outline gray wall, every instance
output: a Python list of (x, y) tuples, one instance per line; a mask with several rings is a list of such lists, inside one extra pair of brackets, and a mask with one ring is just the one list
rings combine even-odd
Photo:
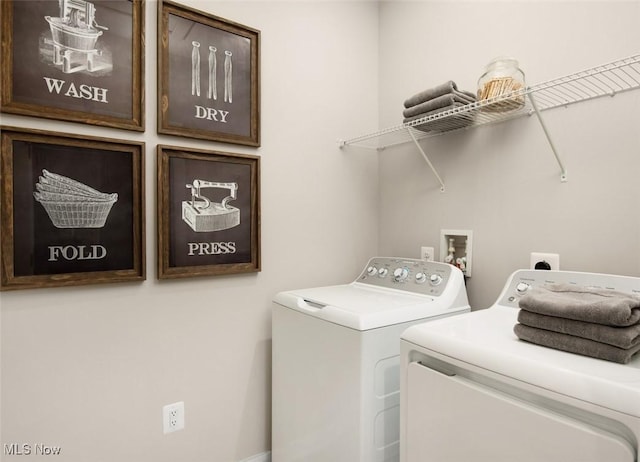
[[(474, 307), (490, 306), (510, 271), (526, 265), (531, 250), (560, 252), (563, 268), (639, 275), (638, 163), (640, 91), (550, 112), (546, 119), (569, 169), (569, 182), (561, 185), (553, 158), (536, 121), (529, 119), (423, 142), (448, 186), (443, 194), (417, 151), (408, 145), (378, 154), (337, 148), (336, 141), (399, 123), (403, 99), (419, 90), (454, 78), (462, 88), (473, 88), (485, 64), (497, 54), (517, 55), (531, 83), (552, 78), (637, 52), (639, 2), (388, 2), (225, 2), (188, 0), (183, 3), (262, 30), (262, 148), (254, 149), (156, 135), (156, 1), (146, 2), (146, 85), (147, 129), (144, 134), (2, 114), (1, 124), (146, 141), (146, 201), (148, 278), (145, 283), (1, 292), (1, 386), (0, 443), (56, 444), (64, 448), (57, 460), (86, 462), (123, 460), (235, 462), (270, 450), (270, 300), (279, 290), (349, 281), (374, 253), (417, 257), (420, 245), (436, 245), (442, 228), (474, 230), (474, 273), (468, 284)], [(258, 154), (262, 161), (262, 272), (258, 274), (161, 282), (155, 281), (155, 147), (158, 143)], [(162, 435), (161, 406), (182, 400), (186, 403), (186, 430)]]
[[(81, 125), (2, 115), (3, 124), (146, 142), (146, 169), (147, 279), (144, 283), (1, 292), (1, 444), (48, 444), (62, 447), (61, 461), (163, 461), (234, 462), (270, 450), (270, 301), (277, 291), (352, 280), (377, 248), (376, 156), (344, 155), (336, 141), (341, 135), (369, 130), (377, 125), (377, 64), (378, 8), (374, 3), (181, 2), (262, 31), (262, 148), (256, 149), (156, 135), (156, 19), (157, 1), (146, 1), (146, 82), (147, 128), (144, 134)], [(158, 143), (261, 155), (262, 173), (262, 273), (161, 282), (155, 280), (155, 183), (156, 173), (155, 148)], [(163, 436), (161, 406), (178, 401), (185, 401), (186, 430)], [(0, 456), (3, 461), (21, 458)]]
[[(440, 193), (438, 183), (415, 147), (409, 144), (380, 153), (380, 253), (418, 257), (421, 245), (434, 245), (439, 256), (440, 229), (471, 229), (473, 233), (473, 272), (467, 286), (472, 308), (484, 308), (494, 303), (510, 272), (529, 265), (529, 253), (535, 251), (560, 253), (561, 269), (640, 276), (640, 183), (637, 179), (640, 168), (640, 90), (544, 112), (545, 121), (568, 171), (568, 183), (560, 183), (557, 163), (535, 116), (424, 140), (421, 144), (445, 182), (446, 192)], [(380, 126), (396, 126), (402, 119), (403, 100), (419, 91), (453, 79), (461, 89), (474, 90), (486, 64), (496, 56), (509, 55), (517, 58), (531, 85), (638, 53), (640, 2), (552, 2), (387, 2), (380, 6)]]

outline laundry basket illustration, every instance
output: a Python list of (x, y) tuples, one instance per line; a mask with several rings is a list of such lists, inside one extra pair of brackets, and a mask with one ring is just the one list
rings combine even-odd
[(45, 169), (36, 184), (36, 190), (33, 194), (36, 201), (41, 203), (48, 215), (53, 225), (58, 228), (103, 228), (113, 205), (118, 199), (117, 193), (103, 193), (73, 179), (50, 172)]

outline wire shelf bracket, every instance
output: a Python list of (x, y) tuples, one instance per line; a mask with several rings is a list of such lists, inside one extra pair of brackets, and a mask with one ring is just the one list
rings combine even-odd
[(412, 131), (411, 128), (407, 127), (407, 131), (415, 144), (417, 148), (425, 160), (432, 171), (434, 175), (440, 184), (440, 191), (443, 192), (445, 191), (445, 185), (437, 171), (420, 145), (418, 141)]
[(560, 176), (560, 182), (568, 182), (567, 171), (562, 161), (549, 132), (535, 100), (532, 93), (527, 93), (535, 114), (538, 120), (556, 160), (561, 171)]

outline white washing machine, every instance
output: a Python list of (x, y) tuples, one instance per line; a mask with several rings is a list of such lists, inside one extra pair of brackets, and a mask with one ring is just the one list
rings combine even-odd
[(532, 287), (549, 283), (564, 283), (612, 289), (640, 295), (640, 278), (575, 272), (520, 270), (512, 274), (496, 303), (488, 309), (409, 328), (403, 333), (401, 343), (401, 462), (485, 462), (637, 462), (640, 436), (640, 357), (636, 356), (627, 364), (615, 363), (544, 347), (519, 340), (512, 331), (517, 321), (519, 297)]
[(350, 284), (287, 291), (275, 295), (273, 307), (272, 385), (272, 461), (277, 462), (397, 462), (399, 457), (400, 334), (411, 325), (470, 311), (462, 271), (448, 264), (409, 259), (377, 257), (370, 260), (359, 277)]

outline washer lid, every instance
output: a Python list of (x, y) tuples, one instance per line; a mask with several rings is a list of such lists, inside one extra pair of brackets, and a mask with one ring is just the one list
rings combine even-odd
[(447, 316), (458, 312), (470, 310), (468, 306), (453, 308), (444, 305), (441, 301), (425, 295), (414, 294), (398, 290), (378, 288), (356, 283), (351, 284), (294, 290), (278, 293), (273, 301), (281, 305), (324, 320), (358, 330), (367, 330), (427, 318)]
[(623, 413), (640, 417), (640, 356), (636, 356), (631, 362), (625, 365), (566, 352), (533, 344), (519, 340), (513, 332), (513, 328), (517, 321), (518, 309), (496, 305), (491, 308), (433, 322), (410, 327), (401, 336), (402, 340), (466, 363), (549, 390)]

